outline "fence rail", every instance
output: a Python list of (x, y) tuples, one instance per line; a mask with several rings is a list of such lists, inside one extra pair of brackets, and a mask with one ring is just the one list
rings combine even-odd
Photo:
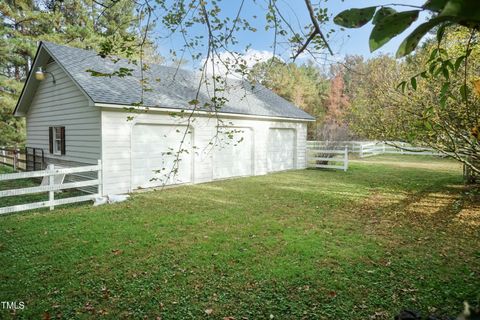
[(12, 167), (15, 171), (20, 170), (21, 170), (25, 171), (27, 166), (27, 161), (25, 152), (23, 152), (19, 149), (18, 148), (14, 148), (0, 147), (0, 164), (6, 165)]
[[(348, 170), (348, 148), (346, 145), (343, 150), (333, 149), (323, 149), (319, 147), (315, 146), (311, 147), (312, 146), (307, 145), (307, 166), (311, 168), (315, 168), (336, 169), (346, 171)], [(342, 165), (338, 165), (339, 162)]]
[[(48, 207), (53, 210), (55, 206), (92, 200), (97, 196), (102, 194), (102, 184), (101, 177), (102, 165), (100, 160), (98, 160), (98, 165), (84, 166), (69, 168), (57, 168), (52, 164), (48, 165), (47, 170), (6, 174), (0, 174), (0, 181), (14, 180), (19, 179), (44, 177), (48, 177), (46, 184), (34, 187), (20, 188), (0, 191), (0, 198), (4, 197), (15, 196), (44, 192), (48, 192), (49, 196), (49, 200), (38, 202), (18, 205), (5, 207), (0, 207), (0, 214), (3, 214)], [(55, 199), (55, 191), (58, 191), (67, 189), (87, 187), (88, 186), (97, 186), (97, 194), (93, 194), (66, 198), (59, 199)], [(89, 180), (75, 182), (63, 183), (56, 181), (55, 176), (77, 173), (82, 173), (84, 172), (97, 172), (97, 178)]]
[(348, 147), (349, 153), (358, 153), (361, 158), (382, 154), (391, 154), (414, 155), (425, 155), (440, 156), (442, 154), (430, 148), (413, 146), (409, 144), (400, 142), (390, 141), (385, 142), (369, 141), (307, 141), (307, 148), (325, 148), (323, 147), (331, 148), (332, 146), (341, 147)]

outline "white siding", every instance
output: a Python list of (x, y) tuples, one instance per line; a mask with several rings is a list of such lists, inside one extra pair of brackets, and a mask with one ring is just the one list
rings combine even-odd
[[(133, 188), (149, 188), (163, 185), (164, 184), (175, 184), (188, 183), (192, 181), (193, 152), (191, 142), (192, 138), (192, 134), (188, 133), (188, 128), (186, 127), (172, 125), (146, 124), (138, 123), (133, 126), (132, 137), (132, 180)], [(174, 167), (177, 174), (173, 174)], [(183, 150), (179, 154), (177, 150)]]
[(249, 176), (253, 174), (254, 166), (254, 137), (252, 128), (240, 128), (242, 127), (226, 128), (222, 127), (219, 133), (219, 138), (213, 151), (213, 179), (220, 179), (232, 177)]
[[(132, 139), (132, 128), (138, 124), (185, 125), (187, 119), (181, 119), (162, 112), (156, 112), (151, 110), (147, 113), (133, 114), (120, 109), (104, 108), (102, 112), (102, 147), (104, 194), (132, 192), (132, 157), (131, 153)], [(296, 131), (296, 142), (295, 167), (300, 170), (306, 167), (305, 159), (306, 137), (306, 123), (293, 121), (274, 121), (255, 118), (224, 118), (222, 126), (228, 126), (251, 129), (253, 138), (253, 169), (254, 175), (267, 174), (267, 151), (268, 137), (270, 128), (290, 128)], [(201, 116), (197, 116), (192, 124), (193, 144), (195, 151), (193, 155), (193, 183), (200, 183), (214, 180), (214, 163), (212, 147), (210, 143), (215, 136), (217, 124), (216, 119)], [(127, 117), (134, 115), (134, 120), (128, 121)], [(155, 149), (155, 144), (150, 147)]]
[[(27, 147), (43, 148), (46, 157), (59, 161), (69, 161), (95, 164), (101, 155), (101, 122), (100, 109), (89, 104), (88, 99), (55, 61), (47, 66), (46, 71), (53, 73), (56, 80), (56, 85), (54, 85), (50, 74), (41, 82), (36, 92), (26, 116), (27, 134)], [(64, 126), (66, 139), (66, 155), (49, 155), (49, 130), (50, 126)]]
[(295, 130), (286, 128), (272, 128), (269, 130), (267, 150), (267, 170), (270, 172), (286, 170), (295, 168), (295, 163), (296, 145), (295, 138), (296, 134)]

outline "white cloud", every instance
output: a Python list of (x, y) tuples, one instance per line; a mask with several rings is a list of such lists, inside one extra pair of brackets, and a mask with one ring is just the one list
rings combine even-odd
[(273, 57), (273, 52), (266, 50), (262, 50), (249, 49), (244, 54), (228, 52), (225, 51), (219, 54), (212, 59), (210, 59), (206, 65), (206, 71), (210, 74), (214, 73), (220, 75), (227, 75), (235, 77), (239, 77), (240, 73), (234, 70), (240, 69), (240, 65), (244, 65), (248, 68), (252, 68), (255, 64), (268, 61)]

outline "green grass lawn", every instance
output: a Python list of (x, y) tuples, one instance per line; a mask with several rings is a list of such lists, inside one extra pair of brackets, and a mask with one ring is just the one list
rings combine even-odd
[(14, 313), (0, 310), (0, 317), (88, 319), (93, 318), (130, 319), (256, 319), (393, 319), (393, 315), (404, 308), (430, 313), (455, 315), (461, 311), (463, 301), (478, 303), (480, 296), (480, 198), (478, 190), (462, 186), (461, 167), (454, 162), (427, 157), (405, 156), (379, 156), (352, 162), (348, 172), (309, 170), (287, 172), (135, 194), (128, 202), (98, 207), (82, 205), (52, 211), (34, 211), (0, 217), (0, 301), (23, 301), (27, 307)]

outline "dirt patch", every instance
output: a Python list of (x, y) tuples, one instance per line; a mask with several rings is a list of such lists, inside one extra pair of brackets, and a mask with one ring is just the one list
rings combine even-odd
[(412, 202), (407, 204), (407, 205), (404, 209), (406, 213), (421, 217), (425, 217), (427, 216), (432, 217), (441, 213), (449, 209), (453, 204), (459, 198), (458, 195), (447, 193), (434, 192), (426, 194), (417, 201)]
[(468, 191), (468, 187), (461, 185), (454, 185), (443, 191), (410, 193), (389, 193), (375, 192), (364, 200), (358, 205), (351, 209), (356, 211), (358, 222), (363, 224), (365, 233), (372, 236), (378, 236), (387, 245), (401, 242), (401, 235), (395, 231), (401, 228), (412, 228), (422, 232), (436, 232), (432, 230), (443, 232), (478, 232), (480, 225), (480, 199), (472, 198)]
[(480, 229), (480, 205), (474, 205), (471, 207), (465, 208), (463, 209), (459, 212), (454, 220), (454, 222), (477, 230)]

